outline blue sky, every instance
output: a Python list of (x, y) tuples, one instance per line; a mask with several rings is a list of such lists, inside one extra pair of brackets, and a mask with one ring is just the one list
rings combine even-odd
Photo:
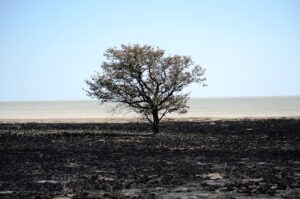
[(100, 69), (100, 64), (104, 60), (103, 53), (105, 49), (123, 44), (136, 43), (158, 46), (170, 54), (190, 55), (195, 61), (207, 69), (207, 81), (208, 87), (203, 88), (198, 85), (192, 85), (185, 91), (191, 91), (191, 97), (223, 97), (246, 96), (279, 96), (300, 95), (300, 1), (296, 0), (238, 0), (207, 0), (203, 1), (197, 0), (143, 0), (111, 0), (107, 1), (55, 0), (34, 1), (26, 0), (0, 0), (0, 101), (39, 100), (75, 100), (88, 99), (82, 89), (86, 87), (84, 81)]

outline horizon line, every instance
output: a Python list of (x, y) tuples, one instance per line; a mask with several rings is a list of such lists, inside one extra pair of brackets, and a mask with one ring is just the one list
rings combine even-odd
[[(287, 97), (300, 97), (300, 95), (275, 95), (273, 96), (225, 96), (201, 97), (190, 97), (190, 99), (222, 99), (239, 98), (266, 98)], [(13, 102), (60, 102), (77, 101), (100, 101), (96, 99), (48, 99), (40, 99), (35, 100), (35, 99), (33, 100), (0, 100), (0, 103)]]

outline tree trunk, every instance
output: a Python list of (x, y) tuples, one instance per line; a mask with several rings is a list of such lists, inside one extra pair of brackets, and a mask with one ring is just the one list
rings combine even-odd
[(159, 133), (159, 120), (158, 109), (154, 109), (152, 112), (153, 116), (153, 128), (152, 126), (153, 133), (154, 135)]

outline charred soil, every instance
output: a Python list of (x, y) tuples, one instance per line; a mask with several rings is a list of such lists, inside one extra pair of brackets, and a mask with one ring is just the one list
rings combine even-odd
[(151, 136), (151, 128), (142, 123), (109, 124), (66, 124), (16, 123), (0, 124), (0, 198), (151, 198), (250, 198), (254, 196), (264, 198), (300, 198), (300, 120), (286, 119), (262, 119), (258, 120), (212, 121), (200, 122), (164, 122), (161, 126), (161, 133), (155, 136)]

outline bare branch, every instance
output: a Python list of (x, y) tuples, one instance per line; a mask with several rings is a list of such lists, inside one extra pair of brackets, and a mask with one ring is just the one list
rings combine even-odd
[(143, 46), (137, 45), (121, 45), (120, 49), (114, 48), (110, 48), (105, 51), (104, 55), (107, 59), (101, 64), (102, 72), (92, 77), (92, 79), (85, 81), (90, 88), (86, 91), (88, 96), (98, 98), (102, 103), (109, 102), (114, 102), (123, 104), (128, 108), (143, 116), (149, 123), (153, 125), (153, 131), (158, 132), (159, 121), (167, 114), (172, 112), (185, 113), (188, 107), (186, 105), (188, 98), (188, 94), (181, 93), (185, 87), (193, 82), (202, 83), (205, 81), (205, 69), (198, 65), (195, 65), (190, 57), (177, 55), (173, 56), (164, 56), (164, 51), (158, 48), (145, 45)]

